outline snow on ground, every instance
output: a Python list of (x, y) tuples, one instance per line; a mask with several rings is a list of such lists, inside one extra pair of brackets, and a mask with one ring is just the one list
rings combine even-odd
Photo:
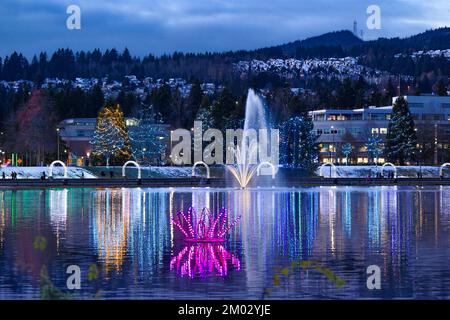
[(191, 176), (192, 172), (192, 168), (190, 167), (152, 167), (150, 168), (145, 168), (144, 167), (143, 172), (148, 173), (146, 174), (150, 176), (171, 177), (187, 177)]
[[(141, 169), (141, 174), (142, 178), (166, 178), (187, 177), (191, 176), (192, 171), (192, 167), (168, 167), (158, 167), (154, 166), (150, 167), (144, 165)], [(95, 167), (89, 167), (89, 170), (94, 174), (100, 177), (102, 171), (108, 178), (111, 170), (114, 174), (114, 177), (120, 177), (122, 174), (122, 166), (112, 166), (108, 167), (102, 166), (97, 166)], [(137, 176), (137, 168), (131, 165), (126, 168), (126, 176), (136, 178)], [(197, 175), (202, 175), (201, 167), (196, 168)]]
[[(187, 177), (191, 176), (192, 171), (192, 167), (142, 167), (142, 178), (166, 178)], [(332, 177), (353, 177), (366, 178), (371, 171), (371, 177), (375, 177), (377, 171), (381, 172), (382, 166), (337, 166), (335, 176), (335, 169), (331, 169)], [(49, 167), (2, 167), (0, 170), (0, 180), (4, 171), (8, 180), (11, 176), (11, 172), (15, 171), (18, 175), (17, 179), (40, 179), (44, 171), (48, 177)], [(121, 167), (92, 167), (87, 170), (79, 167), (68, 167), (68, 178), (81, 178), (84, 171), (84, 178), (97, 178), (102, 170), (108, 175), (108, 170), (113, 170), (116, 176), (121, 176)], [(396, 175), (400, 178), (416, 178), (420, 168), (419, 166), (398, 166)], [(434, 166), (422, 166), (421, 169), (423, 178), (438, 178), (440, 175), (440, 167)], [(53, 169), (53, 176), (56, 178), (63, 178), (64, 174), (63, 168), (56, 165)], [(129, 166), (126, 172), (129, 177), (137, 176), (137, 168)], [(323, 168), (323, 175), (328, 178), (330, 174), (330, 167), (328, 166)], [(196, 171), (196, 176), (204, 176), (204, 171), (200, 166)], [(387, 165), (384, 169), (385, 177), (387, 172), (391, 172), (395, 169)], [(443, 172), (446, 177), (450, 176), (450, 167), (446, 167)], [(317, 176), (321, 176), (320, 167), (316, 171)]]
[[(11, 178), (11, 172), (17, 172), (17, 179), (40, 179), (44, 171), (47, 177), (49, 174), (49, 167), (2, 167), (0, 170), (0, 179), (2, 178), (2, 174), (4, 171), (7, 179)], [(77, 167), (67, 167), (68, 172), (67, 173), (69, 178), (81, 178), (83, 171), (84, 173), (84, 178), (97, 178), (92, 173), (85, 169)], [(64, 169), (58, 165), (53, 168), (53, 177), (58, 178), (64, 178)]]
[[(421, 170), (423, 178), (438, 178), (440, 175), (440, 167), (430, 166), (422, 166), (421, 168), (418, 166), (397, 166), (397, 177), (402, 178), (417, 178), (417, 173)], [(336, 166), (336, 177), (358, 177), (363, 178), (368, 177), (370, 171), (371, 173), (371, 177), (375, 177), (377, 170), (381, 173), (382, 167), (380, 166)], [(328, 178), (330, 174), (330, 166), (323, 167), (323, 175)], [(390, 166), (385, 166), (384, 171), (385, 177), (388, 172), (392, 172), (394, 169)], [(446, 176), (450, 175), (450, 168), (448, 167), (443, 170), (443, 171)], [(320, 177), (320, 167), (316, 170), (316, 174)], [(332, 178), (335, 174), (334, 169), (331, 169)]]

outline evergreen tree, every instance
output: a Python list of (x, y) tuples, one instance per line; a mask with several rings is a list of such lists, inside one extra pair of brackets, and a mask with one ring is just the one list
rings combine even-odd
[(442, 79), (438, 81), (436, 85), (436, 94), (439, 96), (447, 96), (447, 88), (444, 83), (444, 82)]
[(392, 79), (389, 79), (385, 92), (384, 98), (383, 101), (383, 105), (391, 105), (392, 102), (392, 98), (397, 95), (396, 92), (397, 92), (391, 80)]
[(351, 109), (355, 107), (356, 96), (356, 92), (350, 79), (346, 78), (338, 89), (337, 92), (337, 104), (338, 108), (343, 109)]
[(195, 119), (197, 121), (202, 121), (203, 131), (205, 131), (210, 128), (214, 128), (214, 121), (212, 113), (212, 108), (210, 104), (208, 96), (204, 96), (200, 107), (196, 114)]
[(105, 106), (99, 113), (97, 120), (93, 139), (91, 143), (93, 147), (93, 157), (104, 157), (108, 166), (111, 158), (116, 163), (121, 163), (131, 158), (131, 150), (127, 128), (123, 113), (118, 104), (114, 106)]
[(378, 163), (378, 159), (379, 157), (382, 153), (382, 147), (381, 149), (382, 143), (382, 139), (380, 135), (374, 134), (369, 137), (366, 145), (369, 155), (377, 165)]
[(353, 148), (351, 143), (346, 143), (342, 145), (342, 153), (345, 155), (346, 159), (346, 163), (348, 166), (348, 159), (350, 155), (352, 152)]
[(92, 88), (88, 96), (88, 104), (86, 117), (91, 117), (97, 113), (104, 104), (104, 96), (100, 86), (97, 84), (92, 87)]
[(93, 147), (93, 156), (99, 155), (104, 157), (106, 161), (106, 166), (109, 166), (109, 162), (112, 155), (113, 155), (125, 146), (125, 140), (121, 137), (119, 129), (115, 126), (111, 118), (106, 118), (102, 119), (98, 119), (95, 130), (92, 143)]
[(214, 120), (214, 128), (223, 128), (226, 126), (226, 122), (231, 116), (236, 107), (236, 99), (228, 89), (224, 88), (216, 101), (213, 105), (212, 111), (212, 115)]
[(319, 145), (317, 141), (317, 136), (313, 130), (313, 123), (311, 118), (305, 115), (303, 116), (291, 118), (281, 125), (280, 135), (280, 163), (291, 168), (300, 168), (309, 172), (313, 172), (318, 166)]
[(203, 92), (200, 85), (200, 82), (197, 80), (196, 79), (192, 85), (188, 98), (187, 97), (186, 107), (183, 113), (184, 113), (185, 121), (184, 126), (187, 127), (192, 123), (200, 107), (203, 97)]
[(151, 106), (142, 105), (139, 114), (139, 121), (137, 126), (130, 127), (129, 133), (131, 145), (132, 155), (135, 160), (140, 162), (161, 164), (161, 156), (163, 155), (166, 148), (167, 133), (160, 126), (163, 122), (160, 114), (156, 114)]
[(172, 106), (172, 95), (170, 87), (166, 84), (163, 84), (160, 88), (155, 89), (151, 92), (150, 101), (154, 108), (155, 112), (160, 113), (165, 121), (170, 122), (172, 115), (171, 104)]
[(307, 106), (303, 100), (302, 99), (300, 95), (293, 95), (288, 104), (289, 112), (292, 115), (302, 115), (306, 114), (308, 110)]
[(416, 134), (414, 128), (414, 121), (410, 113), (407, 102), (401, 95), (396, 100), (393, 106), (391, 117), (389, 122), (387, 135), (386, 138), (386, 155), (389, 161), (394, 162), (403, 166), (407, 161), (412, 161), (416, 146)]

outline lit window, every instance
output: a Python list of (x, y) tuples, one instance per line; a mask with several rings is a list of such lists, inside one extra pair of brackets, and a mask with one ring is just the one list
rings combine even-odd
[(381, 133), (379, 134), (387, 134), (387, 128), (380, 128), (379, 132)]
[(366, 157), (359, 157), (358, 156), (357, 161), (358, 164), (363, 163), (368, 163), (368, 158)]
[(372, 128), (371, 132), (373, 133), (371, 134), (378, 134), (379, 133), (379, 129), (377, 128)]

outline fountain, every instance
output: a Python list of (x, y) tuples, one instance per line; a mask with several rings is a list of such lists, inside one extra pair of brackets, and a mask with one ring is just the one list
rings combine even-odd
[(243, 152), (239, 146), (233, 149), (236, 161), (236, 164), (227, 166), (227, 168), (235, 178), (241, 187), (242, 188), (246, 188), (248, 184), (256, 172), (257, 170), (257, 165), (251, 164), (250, 157), (257, 153), (257, 144), (253, 141), (247, 152), (243, 153)]
[[(255, 174), (258, 173), (258, 176), (262, 165), (270, 167), (272, 178), (274, 178), (276, 173), (276, 169), (273, 163), (261, 160), (261, 154), (258, 146), (268, 146), (267, 134), (261, 134), (261, 130), (268, 130), (269, 128), (265, 109), (261, 98), (251, 89), (249, 89), (246, 104), (244, 127), (244, 132), (240, 146), (232, 147), (228, 148), (233, 152), (236, 163), (233, 165), (227, 165), (226, 167), (231, 173), (242, 188), (246, 188)], [(259, 132), (259, 142), (249, 136), (249, 132)], [(258, 158), (258, 152), (260, 153)]]

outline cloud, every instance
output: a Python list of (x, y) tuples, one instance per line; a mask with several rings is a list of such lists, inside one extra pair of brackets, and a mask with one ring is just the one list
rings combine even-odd
[[(139, 55), (150, 53), (158, 54), (176, 51), (188, 51), (195, 52), (249, 49), (280, 44), (335, 30), (351, 29), (355, 18), (368, 39), (383, 36), (407, 36), (425, 29), (445, 25), (450, 15), (450, 0), (431, 0), (427, 1), (411, 0), (349, 0), (335, 1), (321, 0), (309, 1), (287, 0), (153, 0), (41, 0), (37, 2), (33, 0), (1, 0), (0, 5), (2, 16), (0, 20), (0, 55), (3, 56), (15, 50), (23, 52), (28, 56), (43, 50), (52, 51), (60, 47), (69, 47), (76, 49), (108, 48), (113, 47), (121, 48), (128, 47), (132, 53)], [(377, 31), (365, 30), (366, 9), (369, 4), (378, 4), (382, 10), (382, 29)], [(68, 31), (65, 26), (66, 9), (69, 4), (80, 5), (82, 14), (82, 30)]]

